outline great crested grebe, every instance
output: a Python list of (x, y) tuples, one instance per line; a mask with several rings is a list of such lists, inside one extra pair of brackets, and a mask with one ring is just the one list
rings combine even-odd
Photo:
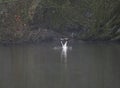
[(68, 45), (67, 47), (68, 42), (68, 38), (61, 38), (61, 46), (62, 44), (61, 48), (62, 50), (61, 54), (61, 58), (65, 58), (64, 59), (65, 64), (67, 61), (67, 57)]
[(64, 50), (67, 50), (68, 46), (67, 45), (68, 41), (67, 41), (63, 44), (62, 40), (61, 42), (63, 51)]
[[(64, 39), (61, 39), (62, 50), (65, 51), (68, 49), (68, 45), (67, 47), (68, 40), (67, 42), (68, 38), (64, 38)], [(65, 41), (63, 44), (63, 40)]]

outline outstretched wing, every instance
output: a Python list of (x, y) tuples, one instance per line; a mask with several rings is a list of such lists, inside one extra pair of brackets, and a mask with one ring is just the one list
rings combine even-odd
[(64, 45), (62, 41), (61, 40), (62, 47)]

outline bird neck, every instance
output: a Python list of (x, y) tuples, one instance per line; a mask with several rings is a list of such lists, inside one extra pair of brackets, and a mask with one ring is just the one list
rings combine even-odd
[(67, 46), (67, 40), (64, 45)]
[(64, 45), (62, 41), (61, 42), (62, 47)]
[(61, 43), (62, 47), (67, 46), (68, 41), (67, 41), (63, 44), (62, 40)]

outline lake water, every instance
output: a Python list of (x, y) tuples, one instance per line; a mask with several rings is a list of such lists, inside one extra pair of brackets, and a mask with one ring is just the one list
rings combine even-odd
[(72, 50), (67, 51), (67, 57), (61, 56), (61, 49), (56, 50), (52, 48), (57, 45), (54, 44), (42, 44), (30, 45), (10, 46), (0, 46), (0, 88), (120, 88), (120, 45), (118, 44), (81, 44), (77, 43), (79, 44), (73, 44)]

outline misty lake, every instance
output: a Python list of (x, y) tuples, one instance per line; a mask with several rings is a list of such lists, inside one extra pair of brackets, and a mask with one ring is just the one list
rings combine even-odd
[(52, 48), (57, 45), (53, 44), (37, 44), (14, 46), (0, 46), (0, 88), (120, 88), (120, 45), (118, 44), (82, 44), (76, 43), (78, 44), (72, 44), (72, 50), (68, 51), (67, 53), (67, 57), (66, 59), (61, 57), (61, 50), (56, 50)]

